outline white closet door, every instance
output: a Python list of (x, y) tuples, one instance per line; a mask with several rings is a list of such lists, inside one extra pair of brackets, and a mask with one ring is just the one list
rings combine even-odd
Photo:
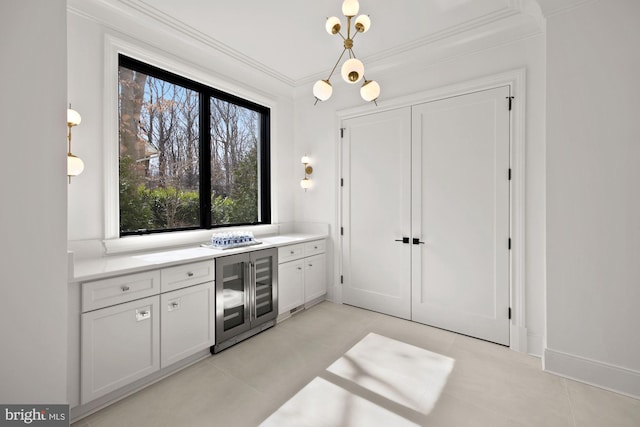
[(509, 228), (509, 136), (508, 87), (501, 87), (414, 106), (412, 110), (413, 144), (412, 235), (425, 244), (412, 245), (413, 283), (412, 320), (507, 345), (509, 344), (509, 252), (508, 248)]
[(349, 304), (403, 318), (409, 319), (411, 306), (411, 245), (396, 241), (410, 236), (411, 140), (411, 110), (406, 108), (345, 120), (342, 142), (342, 165), (344, 184), (342, 191), (343, 245), (343, 302)]

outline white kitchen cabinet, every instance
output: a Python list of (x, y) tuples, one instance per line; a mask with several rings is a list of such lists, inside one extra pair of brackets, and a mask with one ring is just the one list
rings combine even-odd
[(323, 239), (304, 243), (279, 247), (279, 315), (286, 314), (297, 307), (311, 303), (326, 294), (327, 290), (326, 277), (326, 241)]
[(278, 288), (279, 302), (278, 300), (279, 314), (287, 313), (293, 309), (304, 304), (304, 285), (305, 265), (304, 260), (300, 260), (287, 262), (280, 264), (278, 273), (279, 277)]
[(306, 304), (326, 294), (327, 290), (326, 279), (326, 257), (324, 253), (304, 258), (304, 303)]
[(187, 264), (82, 283), (81, 348), (81, 403), (85, 404), (205, 349), (214, 344), (215, 329), (214, 272), (212, 260)]
[(214, 281), (161, 294), (160, 298), (161, 314), (160, 326), (161, 332), (161, 368), (166, 367), (187, 357), (211, 346), (214, 344), (215, 330), (214, 318), (215, 314), (214, 291)]
[(160, 326), (159, 295), (141, 299), (88, 312), (81, 315), (81, 402), (86, 403), (159, 370), (160, 366)]

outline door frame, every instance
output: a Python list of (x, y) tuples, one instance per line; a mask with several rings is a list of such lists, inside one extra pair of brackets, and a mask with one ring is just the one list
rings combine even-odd
[[(511, 94), (514, 98), (510, 118), (510, 163), (512, 171), (510, 190), (510, 205), (509, 224), (512, 242), (509, 264), (510, 270), (509, 284), (511, 313), (510, 326), (510, 349), (527, 353), (526, 302), (525, 264), (526, 244), (525, 240), (526, 200), (525, 196), (526, 184), (526, 129), (525, 125), (526, 101), (526, 68), (520, 68), (442, 87), (388, 100), (380, 101), (376, 107), (369, 105), (337, 111), (337, 127), (342, 128), (344, 120), (370, 114), (448, 98), (509, 85)], [(334, 242), (338, 242), (335, 257), (334, 281), (336, 285), (334, 295), (335, 302), (342, 303), (341, 277), (343, 273), (342, 257), (343, 243), (340, 232), (343, 212), (341, 178), (343, 168), (342, 155), (342, 141), (339, 132), (335, 143), (337, 183), (335, 221), (337, 225), (333, 233)]]

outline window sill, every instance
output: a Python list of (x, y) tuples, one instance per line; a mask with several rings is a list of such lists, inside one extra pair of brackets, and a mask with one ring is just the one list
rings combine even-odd
[(256, 237), (280, 233), (280, 226), (276, 224), (270, 225), (244, 226), (223, 228), (208, 230), (195, 230), (134, 236), (103, 240), (105, 255), (110, 255), (130, 252), (150, 250), (162, 248), (205, 243), (209, 242), (212, 234), (218, 232), (227, 232), (240, 230), (253, 232)]

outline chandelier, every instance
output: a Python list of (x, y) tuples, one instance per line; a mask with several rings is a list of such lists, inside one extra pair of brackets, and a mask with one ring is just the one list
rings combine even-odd
[(344, 63), (341, 68), (341, 76), (348, 84), (354, 84), (363, 81), (360, 91), (361, 96), (365, 101), (377, 103), (376, 101), (380, 94), (380, 85), (375, 81), (366, 79), (364, 75), (364, 64), (358, 59), (353, 51), (353, 41), (358, 33), (363, 33), (369, 30), (371, 23), (369, 16), (365, 15), (359, 15), (355, 20), (352, 37), (352, 19), (358, 14), (359, 8), (358, 0), (344, 0), (342, 7), (342, 12), (347, 19), (347, 33), (346, 37), (340, 32), (341, 28), (341, 24), (340, 19), (334, 16), (327, 18), (325, 27), (327, 32), (331, 35), (340, 35), (344, 41), (343, 45), (344, 49), (336, 62), (327, 79), (317, 81), (313, 87), (313, 93), (316, 99), (316, 103), (319, 101), (325, 101), (331, 97), (333, 90), (330, 80), (338, 65), (348, 51), (349, 57)]

